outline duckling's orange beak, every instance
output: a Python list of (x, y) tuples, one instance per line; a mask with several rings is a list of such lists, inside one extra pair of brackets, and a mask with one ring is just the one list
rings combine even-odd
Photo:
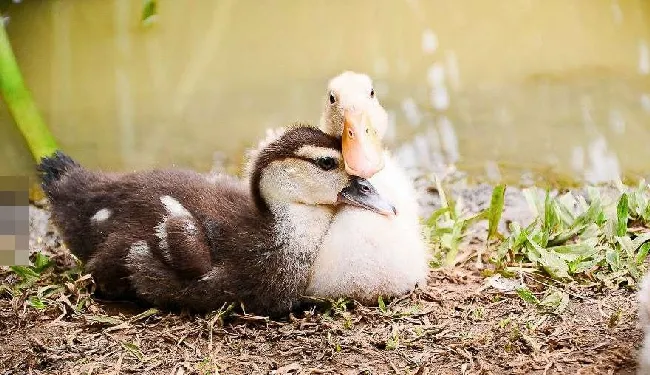
[(372, 125), (368, 115), (363, 112), (358, 112), (344, 111), (344, 123), (342, 139), (342, 150), (346, 171), (348, 174), (364, 178), (370, 178), (384, 167), (384, 162), (382, 144), (380, 139), (376, 130)]

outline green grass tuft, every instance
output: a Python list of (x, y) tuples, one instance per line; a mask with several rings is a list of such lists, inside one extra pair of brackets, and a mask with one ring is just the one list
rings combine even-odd
[(490, 207), (478, 213), (467, 216), (462, 216), (462, 202), (455, 202), (446, 191), (439, 180), (435, 178), (435, 182), (441, 201), (441, 208), (433, 212), (425, 222), (427, 228), (430, 241), (436, 248), (432, 265), (436, 267), (440, 266), (451, 267), (456, 266), (459, 247), (469, 227), (482, 220), (488, 220), (488, 240), (502, 238), (497, 229), (504, 205), (505, 185), (498, 185), (493, 192)]
[[(592, 187), (587, 188), (587, 197), (570, 191), (560, 194), (553, 194), (549, 191), (542, 195), (537, 188), (524, 189), (523, 193), (534, 215), (533, 222), (524, 227), (519, 223), (510, 223), (510, 234), (504, 237), (497, 228), (504, 207), (505, 185), (496, 186), (493, 190), (490, 207), (474, 215), (463, 216), (460, 202), (455, 202), (445, 190), (440, 182), (436, 180), (435, 184), (441, 199), (441, 208), (435, 211), (425, 222), (434, 251), (433, 267), (450, 267), (456, 265), (460, 246), (469, 226), (481, 220), (488, 220), (487, 246), (494, 244), (495, 251), (489, 252), (490, 260), (496, 267), (496, 271), (508, 274), (512, 271), (527, 272), (542, 272), (561, 282), (580, 281), (617, 286), (623, 284), (632, 285), (639, 281), (644, 272), (644, 263), (650, 250), (650, 186), (643, 179), (636, 187), (630, 188), (618, 183), (618, 193), (611, 196), (601, 196), (600, 190)], [(520, 293), (521, 298), (529, 300), (533, 297)], [(483, 257), (479, 249), (478, 262)]]
[(90, 297), (94, 285), (90, 276), (82, 273), (79, 264), (75, 267), (64, 272), (56, 271), (54, 267), (54, 262), (45, 255), (36, 252), (30, 266), (14, 266), (8, 267), (15, 276), (0, 284), (0, 293), (6, 293), (15, 301), (14, 306), (29, 308), (41, 311), (58, 310), (64, 314), (82, 314), (90, 304)]
[(524, 229), (516, 223), (511, 224), (511, 234), (502, 242), (492, 260), (499, 268), (506, 269), (513, 264), (532, 263), (533, 268), (543, 270), (555, 279), (568, 281), (574, 279), (598, 281), (611, 285), (617, 285), (623, 283), (634, 284), (642, 275), (643, 263), (648, 254), (650, 237), (650, 215), (646, 215), (650, 208), (650, 187), (642, 181), (637, 189), (630, 189), (619, 185), (619, 196), (614, 199), (601, 196), (597, 190), (592, 188), (588, 190), (589, 202), (582, 196), (569, 192), (553, 197), (547, 192), (543, 200), (532, 190), (523, 191), (537, 216), (534, 221)]

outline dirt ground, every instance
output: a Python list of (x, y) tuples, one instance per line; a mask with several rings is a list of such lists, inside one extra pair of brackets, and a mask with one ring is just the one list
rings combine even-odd
[[(393, 374), (635, 374), (637, 351), (643, 337), (637, 321), (636, 297), (633, 290), (599, 290), (576, 285), (560, 286), (541, 276), (525, 276), (524, 281), (534, 293), (551, 285), (559, 288), (571, 296), (567, 309), (557, 316), (524, 301), (513, 292), (499, 291), (487, 283), (479, 270), (473, 268), (473, 261), (464, 266), (445, 271), (431, 270), (428, 285), (407, 296), (388, 302), (385, 309), (361, 306), (354, 303), (316, 306), (285, 321), (270, 321), (262, 317), (223, 314), (189, 315), (182, 312), (149, 312), (146, 307), (128, 303), (115, 303), (88, 298), (87, 288), (93, 281), (86, 277), (67, 284), (54, 303), (40, 311), (25, 305), (25, 296), (12, 296), (0, 288), (0, 374)], [(74, 263), (50, 227), (46, 211), (32, 206), (32, 249), (52, 254), (57, 264), (33, 289), (52, 283), (62, 283), (59, 273)], [(0, 270), (0, 284), (15, 284), (16, 276), (5, 268)], [(72, 310), (81, 301), (87, 301), (80, 314)]]

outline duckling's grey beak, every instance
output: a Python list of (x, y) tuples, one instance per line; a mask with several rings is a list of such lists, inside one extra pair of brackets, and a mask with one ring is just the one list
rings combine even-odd
[(348, 174), (365, 178), (369, 178), (379, 171), (384, 168), (384, 158), (381, 140), (377, 131), (370, 120), (370, 116), (363, 112), (353, 112), (346, 110), (344, 113), (344, 124), (342, 138), (342, 151), (345, 164), (345, 169)]
[(368, 180), (354, 176), (351, 179), (350, 184), (341, 191), (338, 195), (338, 202), (340, 203), (353, 205), (387, 216), (393, 216), (397, 214), (396, 208), (388, 201), (382, 197)]

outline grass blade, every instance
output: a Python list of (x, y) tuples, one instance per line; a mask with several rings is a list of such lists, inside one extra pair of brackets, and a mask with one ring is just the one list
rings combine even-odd
[(498, 232), (498, 226), (503, 210), (504, 206), (505, 190), (506, 189), (505, 185), (498, 185), (493, 189), (490, 206), (488, 210), (488, 241), (494, 238), (498, 237), (502, 237)]
[(28, 282), (37, 280), (40, 278), (40, 274), (35, 271), (32, 267), (26, 266), (10, 266), (10, 269), (15, 273), (24, 281)]
[(529, 303), (533, 304), (538, 305), (540, 302), (535, 295), (533, 295), (531, 291), (525, 286), (523, 286), (515, 289), (519, 297), (526, 302)]
[[(446, 235), (446, 245), (449, 250), (446, 255), (445, 264), (447, 266), (454, 266), (456, 263), (456, 259), (460, 242), (462, 234), (463, 221), (456, 221), (454, 224), (453, 229), (451, 234)], [(445, 237), (442, 238), (445, 239)]]
[(623, 193), (620, 198), (617, 207), (617, 220), (616, 235), (620, 237), (624, 236), (627, 232), (627, 224), (629, 213), (628, 195), (625, 193)]
[(30, 296), (28, 300), (29, 305), (39, 310), (45, 309), (46, 306), (45, 305), (42, 299), (41, 299), (37, 296)]
[(640, 246), (640, 247), (638, 252), (635, 257), (635, 260), (638, 265), (642, 264), (645, 260), (650, 250), (650, 242), (647, 242)]
[(46, 269), (47, 268), (52, 264), (52, 262), (49, 257), (41, 253), (36, 253), (35, 258), (34, 264), (34, 268), (35, 272), (39, 273)]
[(380, 295), (378, 298), (378, 306), (380, 310), (382, 313), (386, 313), (387, 311), (385, 303), (383, 300), (383, 299)]
[[(544, 212), (544, 219), (542, 231), (543, 235), (547, 239), (554, 230), (557, 224), (558, 219), (557, 218), (554, 201), (550, 198), (550, 193), (547, 189), (545, 197)], [(545, 240), (540, 246), (546, 246), (547, 241)]]
[(132, 322), (138, 321), (157, 314), (159, 313), (159, 310), (155, 308), (149, 308), (149, 309), (139, 314), (134, 316), (129, 319)]
[(569, 302), (569, 298), (568, 294), (556, 290), (552, 292), (548, 295), (538, 304), (542, 307), (552, 313), (558, 315), (562, 313), (567, 307)]
[(427, 226), (431, 227), (435, 226), (439, 218), (443, 216), (445, 214), (449, 213), (449, 207), (443, 207), (439, 209), (438, 209), (432, 213), (430, 217), (427, 219), (426, 224)]

